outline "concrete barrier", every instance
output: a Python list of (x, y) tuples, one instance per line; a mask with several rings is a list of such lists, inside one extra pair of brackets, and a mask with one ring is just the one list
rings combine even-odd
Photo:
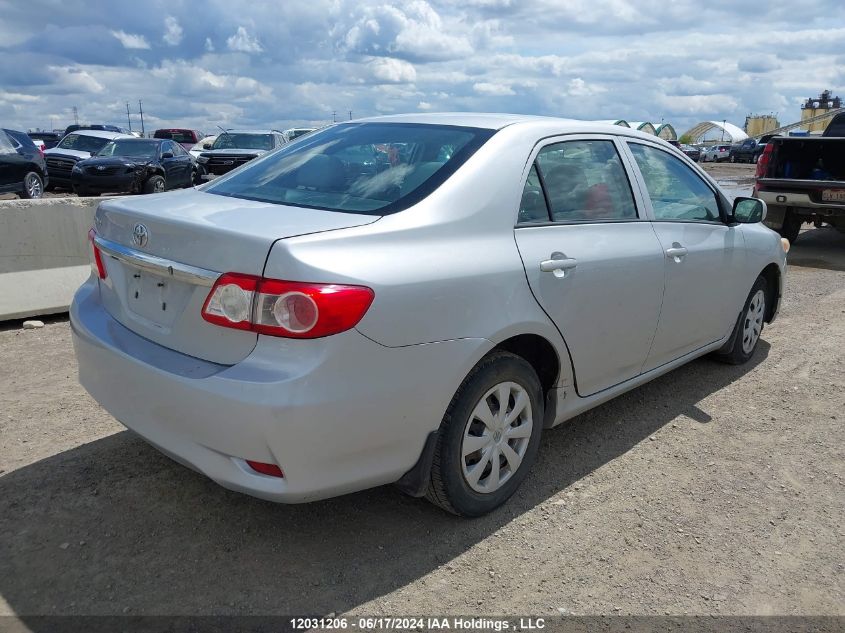
[(0, 320), (20, 318), (66, 311), (76, 290), (90, 274), (90, 261), (88, 253), (87, 232), (93, 224), (93, 216), (100, 198), (44, 198), (36, 200), (16, 200), (0, 201)]

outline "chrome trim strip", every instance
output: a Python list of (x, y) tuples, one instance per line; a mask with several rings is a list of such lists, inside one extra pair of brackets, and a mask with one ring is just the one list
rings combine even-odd
[(158, 275), (165, 276), (197, 285), (212, 286), (222, 273), (188, 265), (141, 252), (103, 238), (97, 235), (94, 240), (98, 248), (104, 253), (113, 258), (135, 267)]

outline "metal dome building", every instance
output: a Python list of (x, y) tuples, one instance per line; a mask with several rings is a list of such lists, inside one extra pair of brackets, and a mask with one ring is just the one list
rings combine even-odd
[(665, 123), (660, 123), (655, 129), (655, 134), (662, 139), (667, 140), (677, 140), (678, 136), (674, 128), (671, 124)]
[(749, 137), (742, 129), (735, 125), (722, 121), (703, 121), (694, 126), (683, 135), (690, 136), (693, 142), (697, 142), (702, 137), (709, 132), (715, 129), (723, 132), (725, 136), (725, 140), (734, 143), (742, 141)]
[(641, 122), (628, 122), (630, 128), (638, 130), (649, 134), (656, 135), (656, 130), (652, 123), (640, 121)]

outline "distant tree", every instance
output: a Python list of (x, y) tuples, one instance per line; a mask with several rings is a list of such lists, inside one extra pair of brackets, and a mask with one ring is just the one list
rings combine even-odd
[(693, 139), (691, 135), (687, 134), (683, 134), (679, 139), (680, 144), (691, 144), (693, 143)]

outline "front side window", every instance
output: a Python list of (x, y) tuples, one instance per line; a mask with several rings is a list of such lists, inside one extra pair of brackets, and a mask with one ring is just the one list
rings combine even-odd
[(209, 193), (287, 205), (353, 213), (383, 215), (403, 210), (423, 199), (455, 172), (495, 131), (468, 127), (401, 123), (349, 123), (336, 125), (303, 137), (229, 175), (216, 180), (204, 190)]
[(545, 191), (551, 210), (552, 220), (556, 222), (581, 222), (636, 219), (637, 215), (631, 188), (619, 156), (612, 141), (606, 140), (585, 140), (556, 143), (543, 148), (538, 155), (536, 162), (545, 187)]
[(695, 174), (684, 162), (662, 150), (648, 146), (635, 143), (628, 143), (642, 174), (652, 205), (656, 220), (707, 221), (720, 221), (719, 205), (715, 194), (700, 177)]

